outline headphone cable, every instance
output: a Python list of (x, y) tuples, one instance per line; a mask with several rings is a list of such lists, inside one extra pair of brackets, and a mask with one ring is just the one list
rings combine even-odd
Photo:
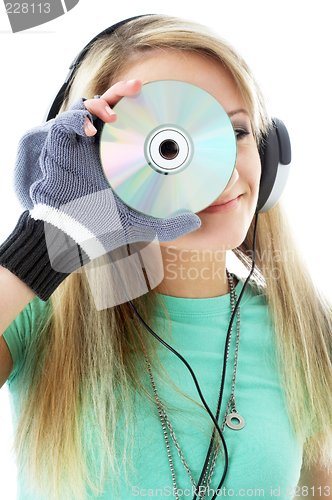
[(223, 475), (215, 494), (214, 495), (211, 500), (215, 500), (217, 493), (224, 481), (228, 467), (228, 452), (225, 440), (222, 432), (219, 426), (218, 421), (222, 399), (225, 380), (226, 366), (226, 352), (231, 329), (234, 319), (245, 289), (254, 270), (255, 264), (255, 247), (258, 216), (258, 212), (256, 215), (254, 232), (252, 266), (251, 270), (244, 284), (231, 317), (226, 338), (221, 388), (219, 396), (217, 413), (215, 417), (205, 400), (194, 372), (189, 364), (184, 357), (166, 342), (157, 335), (146, 323), (140, 315), (131, 301), (128, 297), (116, 265), (112, 257), (110, 251), (108, 254), (113, 264), (119, 279), (119, 281), (125, 296), (133, 312), (147, 330), (163, 345), (180, 359), (188, 369), (196, 387), (199, 396), (202, 403), (214, 424), (214, 428), (208, 452), (198, 484), (197, 484), (193, 500), (195, 500), (201, 483), (207, 468), (209, 458), (214, 440), (215, 430), (217, 430), (222, 442), (225, 454), (225, 462)]
[[(252, 259), (252, 266), (249, 274), (243, 286), (240, 294), (233, 311), (230, 321), (227, 333), (225, 344), (223, 367), (222, 376), (216, 415), (215, 418), (218, 422), (220, 412), (224, 388), (226, 371), (226, 367), (227, 351), (228, 343), (231, 332), (232, 325), (246, 287), (253, 273), (255, 266), (255, 261), (256, 239), (257, 233), (258, 213), (257, 211), (255, 219), (254, 232), (253, 238)], [(205, 461), (198, 484), (197, 484), (193, 500), (196, 500), (197, 495), (201, 484), (206, 472), (215, 437), (215, 429), (214, 429)], [(223, 483), (228, 469), (224, 466), (224, 472), (221, 480), (211, 500), (215, 500), (218, 491), (221, 487)]]

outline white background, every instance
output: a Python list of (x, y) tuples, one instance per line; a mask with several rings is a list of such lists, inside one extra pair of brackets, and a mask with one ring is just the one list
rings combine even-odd
[[(18, 140), (26, 130), (42, 122), (45, 111), (67, 74), (69, 65), (83, 46), (100, 31), (119, 20), (145, 13), (165, 13), (198, 21), (213, 28), (237, 48), (252, 68), (268, 99), (271, 115), (281, 118), (287, 126), (291, 137), (293, 153), (292, 170), (284, 198), (295, 233), (315, 280), (332, 300), (329, 286), (332, 273), (328, 260), (330, 246), (332, 161), (330, 152), (331, 148), (332, 109), (331, 102), (331, 6), (329, 0), (277, 0), (205, 0), (201, 2), (170, 0), (164, 3), (153, 0), (141, 0), (137, 2), (112, 2), (108, 0), (80, 0), (79, 4), (67, 14), (44, 25), (20, 33), (12, 34), (3, 3), (0, 3), (0, 140), (1, 148), (0, 181), (0, 243), (12, 231), (22, 210), (15, 197), (12, 187), (12, 173)], [(7, 388), (0, 390), (0, 499), (14, 500), (16, 495), (16, 472), (10, 449), (12, 434)]]

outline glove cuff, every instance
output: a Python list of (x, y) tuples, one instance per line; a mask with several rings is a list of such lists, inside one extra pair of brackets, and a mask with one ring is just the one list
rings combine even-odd
[[(51, 265), (45, 235), (44, 221), (40, 220), (35, 220), (30, 216), (29, 211), (25, 211), (20, 217), (14, 230), (4, 243), (0, 247), (0, 265), (6, 268), (15, 275), (22, 281), (43, 301), (47, 301), (51, 295), (55, 290), (68, 275), (83, 264), (83, 260), (82, 255), (80, 260), (72, 259), (73, 255), (66, 255), (67, 267), (70, 271), (68, 272), (60, 272), (54, 269)], [(59, 230), (55, 228), (55, 235), (59, 234)], [(76, 252), (75, 257), (77, 257), (77, 245), (75, 245)], [(62, 266), (63, 264), (63, 255), (62, 257)]]

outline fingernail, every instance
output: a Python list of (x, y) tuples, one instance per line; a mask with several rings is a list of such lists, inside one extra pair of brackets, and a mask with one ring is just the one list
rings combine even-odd
[(112, 116), (116, 113), (108, 106), (106, 106), (105, 109), (108, 114)]
[(93, 125), (87, 117), (85, 123), (85, 124), (90, 131), (93, 132), (97, 132), (97, 130)]
[(130, 84), (132, 83), (136, 81), (137, 80), (133, 79), (126, 82)]

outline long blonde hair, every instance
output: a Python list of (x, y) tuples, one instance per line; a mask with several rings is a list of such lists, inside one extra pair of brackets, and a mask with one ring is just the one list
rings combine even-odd
[[(89, 489), (93, 494), (101, 493), (107, 475), (123, 476), (130, 450), (132, 435), (127, 428), (124, 448), (120, 450), (116, 439), (118, 416), (122, 415), (122, 422), (128, 423), (135, 413), (134, 394), (141, 393), (148, 399), (142, 380), (144, 364), (141, 342), (152, 355), (152, 361), (157, 367), (158, 357), (155, 342), (142, 332), (140, 336), (129, 305), (124, 304), (101, 311), (96, 310), (84, 270), (68, 277), (54, 293), (34, 332), (26, 357), (26, 379), (22, 384), (22, 406), (15, 442), (20, 467), (32, 487), (50, 500), (84, 500)], [(316, 288), (294, 242), (282, 207), (279, 202), (272, 210), (259, 216), (258, 224), (255, 277), (266, 293), (273, 319), (279, 367), (284, 386), (290, 421), (296, 435), (303, 443), (309, 434), (315, 435), (305, 443), (304, 465), (308, 466), (319, 460), (324, 464), (330, 464), (332, 445), (332, 422), (331, 307)], [(115, 33), (96, 42), (80, 65), (61, 111), (65, 111), (80, 96), (89, 98), (105, 92), (120, 72), (136, 58), (149, 51), (164, 47), (197, 52), (221, 61), (230, 70), (248, 107), (257, 145), (271, 124), (262, 94), (246, 64), (230, 45), (206, 28), (196, 24), (168, 16), (153, 15), (136, 19), (119, 28)], [(152, 291), (132, 301), (147, 323), (151, 323), (157, 302), (162, 297)], [(253, 232), (253, 221), (244, 242), (233, 252), (250, 269)], [(94, 443), (90, 441), (86, 431), (94, 428)], [(98, 450), (97, 460), (90, 462), (94, 450)]]

